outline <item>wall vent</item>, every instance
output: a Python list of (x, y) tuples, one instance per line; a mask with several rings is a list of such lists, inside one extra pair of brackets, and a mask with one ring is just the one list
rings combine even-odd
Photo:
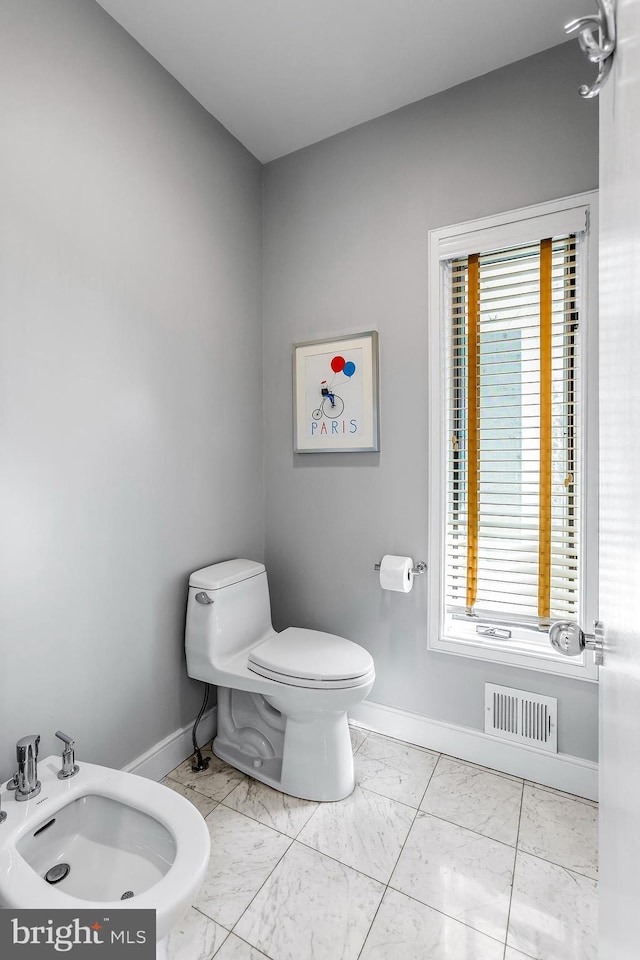
[(526, 691), (485, 683), (485, 733), (504, 739), (528, 744), (553, 752), (557, 752), (557, 699), (543, 696)]

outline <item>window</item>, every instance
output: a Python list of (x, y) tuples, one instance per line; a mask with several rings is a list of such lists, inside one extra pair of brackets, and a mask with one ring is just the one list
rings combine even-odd
[(597, 676), (589, 654), (577, 662), (562, 658), (548, 644), (548, 628), (555, 619), (578, 621), (586, 630), (597, 593), (597, 537), (594, 505), (595, 475), (593, 399), (587, 396), (585, 373), (593, 351), (594, 324), (588, 320), (589, 285), (596, 273), (589, 263), (589, 224), (595, 212), (595, 195), (587, 195), (431, 233), (431, 356), (440, 360), (431, 369), (431, 462), (433, 466), (431, 512), (432, 648), (585, 677)]

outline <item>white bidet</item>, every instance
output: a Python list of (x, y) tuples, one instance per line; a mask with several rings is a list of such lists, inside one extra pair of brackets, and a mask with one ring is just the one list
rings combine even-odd
[(168, 787), (135, 775), (88, 763), (81, 763), (77, 774), (65, 780), (59, 779), (60, 758), (52, 755), (39, 763), (38, 772), (42, 786), (39, 795), (25, 802), (17, 802), (13, 791), (1, 788), (2, 808), (8, 816), (0, 826), (0, 907), (80, 910), (95, 907), (154, 909), (156, 913), (157, 958), (165, 957), (167, 936), (193, 901), (204, 880), (209, 859), (210, 839), (206, 824), (196, 808)]

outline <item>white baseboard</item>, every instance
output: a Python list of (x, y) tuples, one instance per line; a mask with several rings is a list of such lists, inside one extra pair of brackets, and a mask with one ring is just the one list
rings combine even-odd
[(594, 800), (598, 800), (598, 763), (559, 753), (553, 754), (528, 745), (504, 741), (478, 730), (441, 721), (365, 700), (349, 711), (350, 720), (370, 730), (411, 743), (573, 794)]
[[(192, 734), (193, 723), (189, 723), (166, 737), (143, 754), (132, 761), (123, 768), (124, 771), (134, 773), (159, 782), (172, 770), (193, 753)], [(200, 746), (208, 742), (215, 735), (217, 716), (217, 707), (215, 706), (205, 712), (198, 727), (197, 740)]]
[[(598, 800), (598, 763), (565, 754), (552, 754), (528, 745), (504, 741), (472, 728), (464, 727), (365, 700), (350, 711), (350, 720), (367, 729), (439, 752), (593, 800)], [(166, 737), (160, 742), (125, 766), (124, 770), (159, 781), (192, 753), (191, 723)], [(204, 713), (198, 728), (198, 744), (205, 744), (216, 734), (216, 706)]]

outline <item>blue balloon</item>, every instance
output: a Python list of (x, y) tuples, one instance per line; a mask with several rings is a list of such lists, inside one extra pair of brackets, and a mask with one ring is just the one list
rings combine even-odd
[(356, 367), (352, 361), (349, 361), (344, 364), (343, 372), (347, 377), (351, 377), (355, 373)]

